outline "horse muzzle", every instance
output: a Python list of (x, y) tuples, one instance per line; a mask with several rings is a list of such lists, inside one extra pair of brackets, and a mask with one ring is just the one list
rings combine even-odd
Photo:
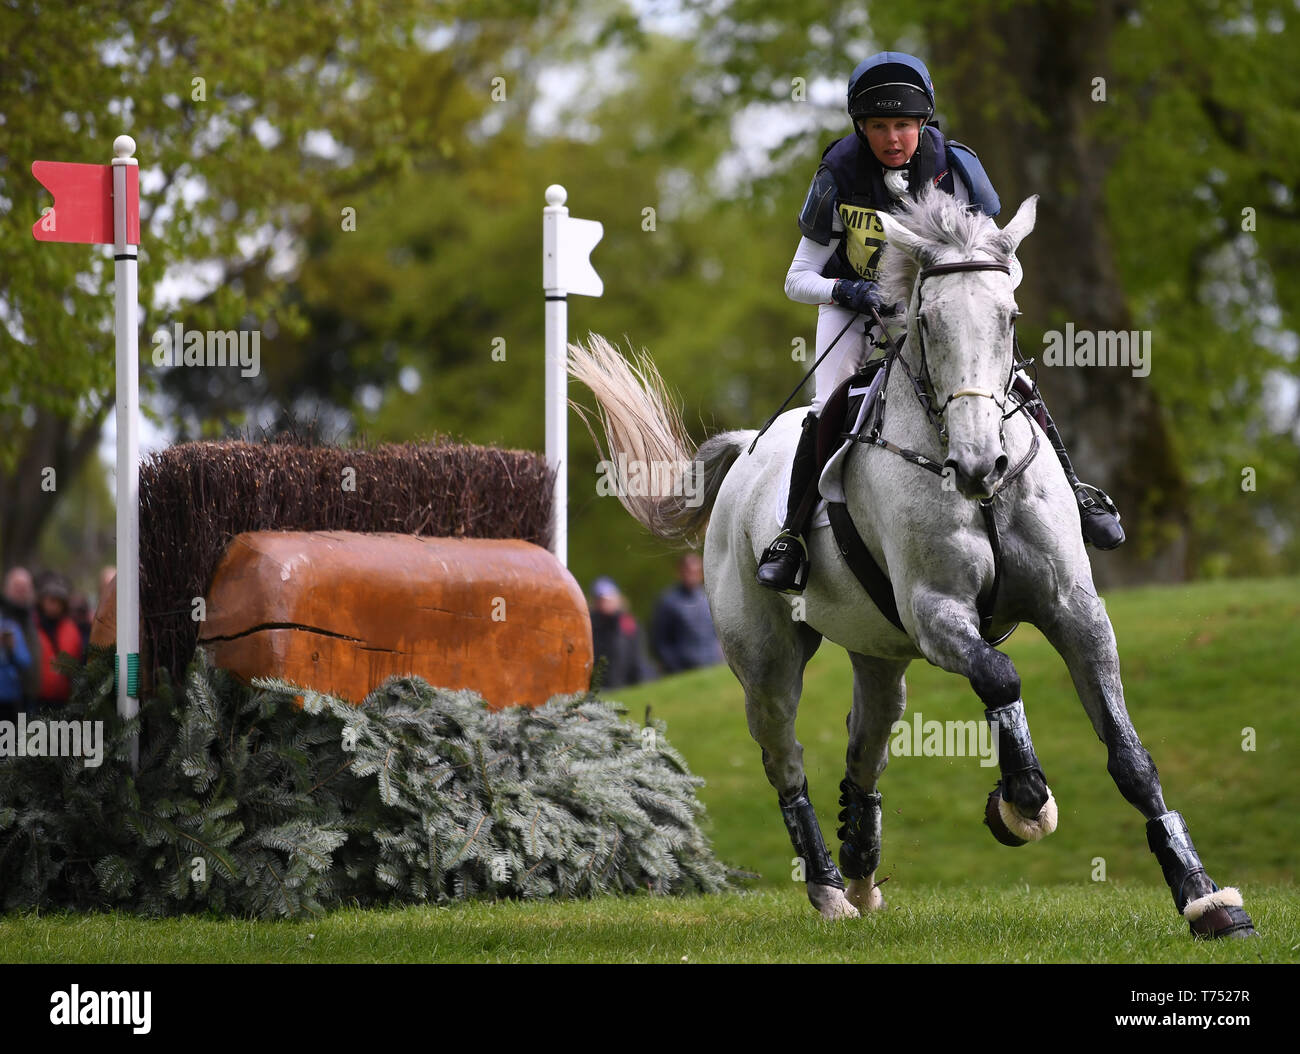
[(1009, 466), (1009, 459), (1004, 451), (999, 450), (994, 453), (977, 456), (950, 451), (950, 455), (944, 462), (945, 474), (950, 470), (958, 492), (968, 499), (981, 500), (992, 497)]

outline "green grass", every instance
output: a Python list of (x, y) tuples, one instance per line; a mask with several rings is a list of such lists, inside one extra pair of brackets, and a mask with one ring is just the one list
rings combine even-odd
[[(1167, 804), (1183, 812), (1209, 871), (1221, 885), (1239, 885), (1262, 936), (1258, 941), (1192, 942), (1147, 849), (1142, 819), (1119, 795), (1105, 770), (1105, 757), (1057, 655), (1031, 627), (1022, 627), (1005, 647), (1018, 667), (1035, 744), (1061, 812), (1059, 830), (1040, 844), (1011, 849), (996, 844), (980, 820), (995, 771), (970, 758), (894, 757), (884, 777), (884, 888), (890, 909), (866, 919), (832, 925), (819, 920), (790, 876), (790, 846), (745, 721), (742, 692), (727, 668), (701, 671), (614, 693), (638, 721), (650, 705), (696, 773), (705, 778), (706, 827), (721, 858), (757, 875), (747, 893), (695, 898), (605, 898), (587, 902), (477, 904), (381, 911), (342, 910), (309, 922), (263, 923), (207, 919), (148, 921), (115, 915), (0, 918), (0, 962), (655, 961), (923, 961), (1294, 962), (1300, 960), (1300, 912), (1295, 905), (1295, 851), (1300, 842), (1300, 782), (1294, 774), (1300, 728), (1293, 663), (1300, 654), (1300, 581), (1292, 579), (1130, 590), (1109, 596), (1131, 715), (1161, 773)], [(826, 644), (809, 666), (798, 726), (813, 796), (827, 834), (833, 836), (852, 685), (843, 651)], [(918, 662), (909, 671), (909, 710), (938, 720), (982, 718), (981, 706), (966, 682)], [(1242, 728), (1255, 729), (1255, 751), (1242, 751)], [(1092, 880), (1101, 858), (1106, 881)]]
[[(1158, 767), (1167, 805), (1183, 813), (1206, 866), (1219, 884), (1294, 883), (1300, 834), (1300, 711), (1295, 664), (1300, 655), (1300, 581), (1287, 579), (1125, 590), (1107, 599), (1119, 646), (1127, 702), (1135, 727)], [(1094, 734), (1058, 654), (1033, 627), (1022, 626), (1004, 647), (1017, 666), (1035, 747), (1061, 812), (1057, 831), (1039, 844), (1012, 849), (996, 843), (982, 822), (985, 799), (996, 780), (996, 768), (981, 768), (977, 758), (892, 757), (880, 784), (884, 810), (884, 853), (879, 876), (890, 875), (894, 888), (967, 882), (994, 887), (1091, 882), (1096, 858), (1104, 859), (1108, 881), (1163, 886), (1138, 813), (1122, 799), (1106, 771), (1106, 749)], [(640, 720), (647, 704), (706, 785), (699, 794), (710, 813), (707, 829), (721, 858), (761, 875), (760, 883), (777, 887), (789, 880), (791, 851), (772, 791), (746, 727), (742, 691), (724, 666), (612, 693)], [(824, 643), (807, 670), (797, 726), (812, 796), (828, 838), (833, 835), (847, 740), (844, 722), (851, 702), (851, 672), (843, 649)], [(982, 719), (982, 706), (966, 681), (918, 661), (908, 669), (908, 713), (939, 720)], [(1243, 751), (1242, 728), (1255, 729), (1255, 750)]]
[(1164, 890), (1089, 886), (901, 888), (888, 896), (889, 908), (860, 920), (828, 924), (812, 911), (801, 889), (792, 885), (742, 894), (684, 898), (602, 898), (588, 902), (485, 903), (389, 910), (339, 910), (318, 921), (277, 923), (192, 919), (146, 922), (122, 916), (55, 916), (12, 919), (0, 924), (0, 960), (39, 963), (123, 962), (315, 963), (346, 962), (1055, 962), (1254, 963), (1296, 962), (1300, 956), (1300, 914), (1291, 888), (1260, 888), (1250, 902), (1263, 937), (1248, 941), (1192, 941)]

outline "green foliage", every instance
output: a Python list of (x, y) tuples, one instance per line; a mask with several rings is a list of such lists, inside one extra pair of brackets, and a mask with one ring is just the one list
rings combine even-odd
[[(699, 829), (698, 781), (656, 728), (641, 729), (620, 718), (621, 709), (588, 696), (556, 697), (542, 707), (490, 712), (476, 694), (434, 689), (416, 678), (391, 678), (360, 707), (274, 680), (246, 687), (197, 654), (181, 692), (159, 671), (158, 691), (129, 723), (115, 717), (111, 652), (95, 648), (86, 667), (73, 669), (74, 697), (59, 718), (105, 722), (105, 763), (88, 769), (81, 758), (11, 758), (0, 764), (0, 902), (4, 909), (118, 909), (154, 916), (199, 912), (264, 917), (297, 917), (343, 903), (437, 902), (474, 897), (583, 897), (605, 892), (677, 893), (724, 890), (728, 880)], [(129, 735), (141, 732), (140, 772), (129, 774)]]

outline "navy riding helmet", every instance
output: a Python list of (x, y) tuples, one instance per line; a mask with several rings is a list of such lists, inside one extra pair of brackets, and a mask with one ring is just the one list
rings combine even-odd
[(864, 117), (918, 117), (923, 125), (934, 116), (934, 87), (927, 67), (918, 59), (906, 53), (885, 51), (869, 57), (857, 66), (849, 78), (847, 96), (847, 110), (859, 138), (865, 140), (857, 122)]

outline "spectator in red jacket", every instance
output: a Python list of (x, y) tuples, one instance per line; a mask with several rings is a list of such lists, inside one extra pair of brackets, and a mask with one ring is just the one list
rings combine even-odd
[(69, 615), (69, 590), (61, 580), (53, 576), (46, 579), (38, 591), (37, 622), (41, 647), (41, 678), (38, 693), (38, 707), (60, 706), (67, 701), (70, 691), (70, 681), (51, 664), (58, 654), (65, 652), (80, 661), (85, 659), (81, 634), (75, 622)]

